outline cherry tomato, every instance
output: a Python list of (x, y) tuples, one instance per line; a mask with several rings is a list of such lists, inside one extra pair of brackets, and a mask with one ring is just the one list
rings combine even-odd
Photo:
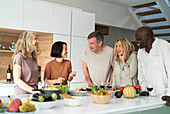
[(136, 85), (135, 87), (136, 89), (140, 89), (142, 87), (140, 85)]
[(124, 87), (122, 87), (124, 86), (120, 87), (120, 91), (124, 92), (123, 91)]

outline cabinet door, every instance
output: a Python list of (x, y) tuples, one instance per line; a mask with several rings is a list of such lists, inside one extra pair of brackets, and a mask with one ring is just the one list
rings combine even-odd
[(86, 38), (89, 34), (95, 30), (95, 14), (91, 13), (89, 13), (81, 11), (77, 11), (73, 10), (72, 13), (72, 35), (75, 36), (85, 37)]
[(0, 94), (1, 92), (0, 96), (3, 96), (14, 95), (14, 84), (2, 84), (0, 88)]
[(25, 0), (24, 3), (24, 18), (23, 29), (26, 30), (36, 31), (43, 32), (53, 33), (53, 5), (42, 2), (35, 1), (29, 0)]
[(70, 35), (71, 29), (71, 9), (66, 8), (64, 7), (54, 6), (54, 33), (68, 35)]
[(53, 37), (53, 43), (55, 43), (57, 41), (62, 41), (67, 43), (67, 47), (68, 53), (67, 59), (70, 60), (70, 53), (71, 55), (70, 48), (70, 36), (62, 35), (58, 35), (54, 34)]
[(82, 55), (84, 48), (87, 44), (87, 40), (86, 38), (78, 37), (72, 37), (71, 44), (71, 55), (72, 69), (73, 71), (77, 71), (77, 75), (76, 76), (73, 80), (72, 82), (84, 82), (84, 76), (82, 66)]
[(22, 23), (23, 21), (22, 19), (23, 15), (22, 17), (23, 13), (22, 14), (23, 10), (23, 0), (0, 0), (0, 28), (6, 28), (17, 29), (22, 30)]

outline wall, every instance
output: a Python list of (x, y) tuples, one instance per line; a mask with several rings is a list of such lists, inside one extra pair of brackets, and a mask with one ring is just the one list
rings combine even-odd
[(130, 42), (131, 41), (135, 41), (135, 30), (130, 30), (121, 28), (115, 27), (110, 26), (109, 29), (109, 35), (105, 35), (104, 38), (105, 36), (104, 43), (104, 44), (109, 46), (114, 47), (114, 45), (117, 40), (117, 39), (122, 38), (128, 38)]
[(139, 27), (139, 25), (135, 19), (133, 17), (129, 11), (128, 8), (116, 5), (103, 2), (99, 0), (42, 0), (44, 1), (51, 2), (53, 3), (65, 5), (82, 9), (85, 11), (95, 13), (96, 15), (96, 23), (99, 24), (107, 25), (112, 26), (118, 27), (122, 28), (133, 29), (133, 30)]

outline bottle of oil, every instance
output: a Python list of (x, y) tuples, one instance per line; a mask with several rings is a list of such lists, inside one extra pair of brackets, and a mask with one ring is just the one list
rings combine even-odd
[(7, 82), (11, 82), (11, 73), (10, 64), (7, 70)]

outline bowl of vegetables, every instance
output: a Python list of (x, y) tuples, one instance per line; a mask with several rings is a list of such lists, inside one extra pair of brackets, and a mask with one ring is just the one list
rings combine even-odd
[(112, 97), (112, 95), (110, 94), (108, 94), (107, 90), (97, 90), (99, 91), (95, 91), (94, 94), (91, 95), (94, 102), (98, 104), (107, 104), (110, 100)]

